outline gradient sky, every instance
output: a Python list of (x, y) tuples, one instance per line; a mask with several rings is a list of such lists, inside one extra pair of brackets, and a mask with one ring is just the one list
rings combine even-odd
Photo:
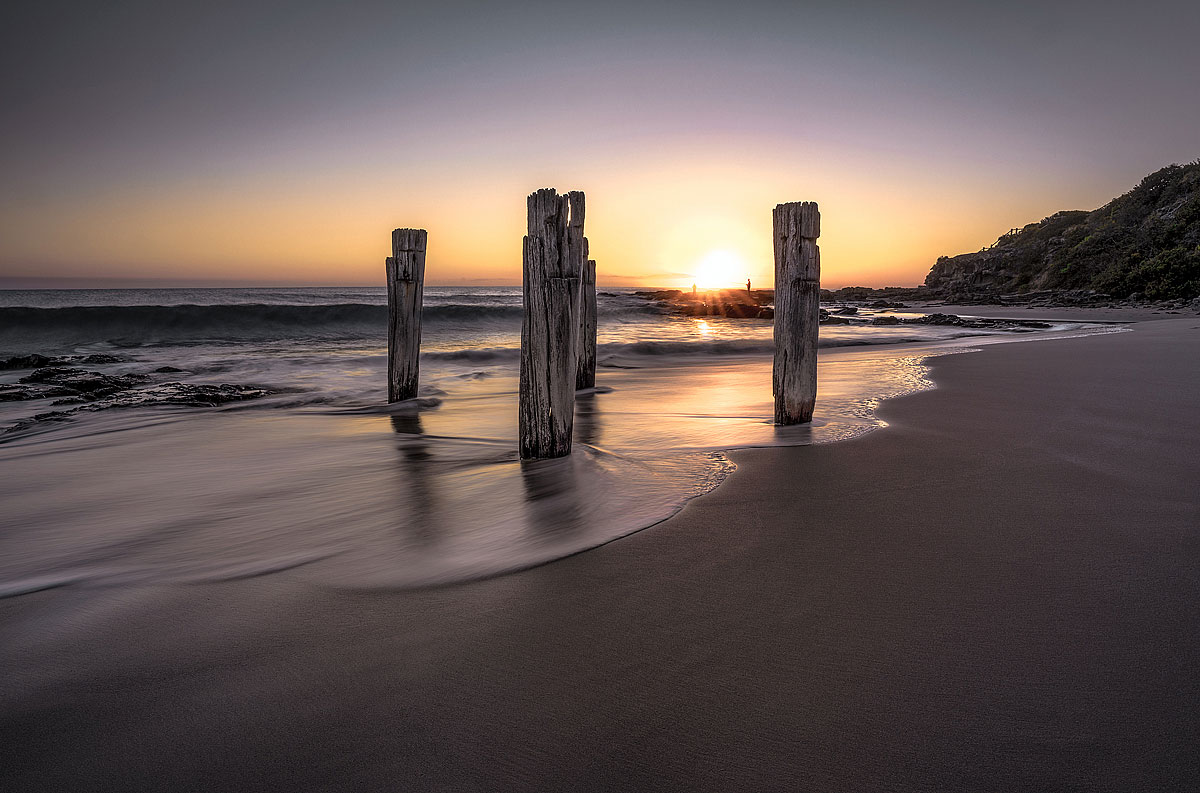
[(0, 274), (10, 284), (155, 283), (380, 284), (393, 226), (429, 229), (428, 283), (519, 283), (526, 194), (543, 186), (587, 191), (587, 231), (603, 284), (680, 284), (712, 249), (735, 251), (756, 283), (767, 286), (771, 277), (771, 208), (783, 200), (820, 202), (824, 286), (918, 284), (938, 255), (975, 250), (1009, 229), (1065, 208), (1094, 209), (1163, 165), (1200, 158), (1200, 3), (771, 2), (430, 4), (295, 2), (20, 3), (7, 5), (0, 28)]

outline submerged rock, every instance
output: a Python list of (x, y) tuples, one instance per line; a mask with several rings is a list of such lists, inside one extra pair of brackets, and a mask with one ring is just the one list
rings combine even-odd
[[(23, 386), (0, 387), (0, 402), (5, 400), (4, 394), (17, 392), (12, 389), (23, 389), (26, 395), (16, 395), (8, 399), (35, 399), (60, 395), (66, 397), (50, 404), (54, 407), (70, 407), (71, 409), (38, 414), (5, 429), (6, 434), (34, 428), (41, 423), (66, 421), (78, 417), (81, 412), (94, 412), (115, 408), (159, 407), (166, 406), (189, 407), (217, 407), (231, 403), (252, 400), (268, 395), (271, 391), (259, 387), (229, 384), (194, 384), (171, 382), (139, 388), (126, 388), (112, 393), (88, 392), (75, 392), (58, 385), (45, 389)], [(144, 376), (131, 375), (127, 377), (139, 378), (137, 382), (144, 380)]]
[(35, 392), (27, 386), (13, 385), (0, 386), (0, 402), (17, 401), (22, 401), (40, 398)]
[(54, 411), (34, 415), (33, 417), (18, 422), (4, 429), (3, 433), (8, 434), (30, 429), (44, 423), (70, 421), (72, 418), (72, 411)]
[(200, 407), (210, 407), (260, 398), (270, 393), (267, 389), (231, 384), (210, 385), (173, 382), (145, 389), (139, 389), (134, 392), (139, 398), (138, 404), (149, 405), (182, 405)]
[[(144, 374), (107, 374), (54, 364), (38, 368), (19, 380), (18, 384), (0, 385), (0, 402), (25, 401), (61, 397), (50, 404), (54, 407), (68, 407), (72, 409), (39, 414), (7, 428), (4, 432), (12, 432), (33, 427), (44, 421), (64, 421), (83, 411), (92, 412), (114, 408), (170, 406), (211, 407), (260, 398), (271, 392), (261, 387), (230, 384), (200, 384), (169, 382), (146, 386), (151, 376)], [(156, 371), (164, 373), (183, 371), (173, 367), (165, 366)], [(44, 357), (24, 356), (22, 363)]]
[(46, 366), (48, 367), (38, 368), (30, 374), (20, 378), (20, 382), (25, 383), (47, 383), (54, 382), (60, 378), (87, 373), (82, 369), (74, 369), (57, 366)]
[(919, 317), (912, 318), (905, 321), (909, 324), (921, 324), (945, 326), (963, 326), (971, 324), (957, 315), (940, 313), (932, 313)]
[[(70, 396), (53, 401), (51, 405), (56, 407), (61, 406), (65, 406), (81, 404), (86, 404), (89, 400), (82, 396)], [(41, 396), (44, 397), (49, 395), (43, 393)]]
[(20, 383), (30, 383), (57, 386), (68, 391), (55, 393), (43, 392), (41, 396), (73, 395), (77, 393), (97, 397), (108, 396), (131, 388), (148, 380), (147, 376), (138, 374), (108, 375), (76, 368), (47, 367), (36, 370), (32, 373), (20, 379)]
[(651, 300), (668, 301), (680, 298), (683, 294), (682, 290), (672, 289), (668, 290), (637, 291), (633, 292), (633, 295)]
[(990, 318), (966, 318), (951, 314), (939, 313), (933, 313), (927, 315), (901, 320), (905, 324), (913, 324), (947, 326), (980, 329), (1045, 329), (1053, 327), (1051, 323), (1033, 320), (1017, 320)]
[(37, 354), (29, 354), (31, 355), (16, 356), (0, 360), (0, 370), (8, 370), (31, 369), (48, 366), (52, 364), (55, 359), (45, 356)]
[(67, 356), (47, 356), (39, 354), (29, 354), (0, 360), (0, 370), (37, 369), (47, 367), (60, 367), (75, 364), (86, 364), (93, 365), (119, 363), (126, 360), (110, 354), (92, 354), (84, 356), (77, 355)]

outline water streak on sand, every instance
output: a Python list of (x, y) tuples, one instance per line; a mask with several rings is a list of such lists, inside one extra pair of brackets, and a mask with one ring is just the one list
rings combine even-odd
[[(290, 304), (263, 307), (261, 293), (203, 307), (207, 294), (190, 295), (195, 305), (168, 310), (140, 293), (125, 297), (128, 305), (100, 305), (95, 313), (112, 327), (136, 315), (149, 319), (137, 345), (115, 348), (112, 339), (15, 350), (50, 354), (116, 352), (119, 362), (92, 366), (113, 376), (151, 373), (165, 364), (179, 370), (163, 376), (189, 383), (230, 382), (263, 388), (269, 395), (233, 408), (124, 408), (68, 416), (70, 420), (29, 424), (0, 444), (5, 512), (0, 518), (0, 597), (60, 586), (104, 586), (205, 581), (284, 573), (329, 585), (352, 587), (413, 587), (497, 574), (576, 553), (661, 521), (723, 480), (733, 467), (723, 450), (741, 447), (832, 442), (853, 438), (881, 424), (873, 413), (881, 400), (928, 388), (924, 358), (1004, 339), (1034, 339), (1046, 334), (984, 336), (937, 328), (822, 328), (830, 347), (820, 355), (819, 412), (812, 425), (778, 428), (771, 424), (769, 321), (679, 318), (652, 311), (628, 296), (609, 294), (602, 305), (601, 387), (576, 399), (576, 453), (566, 460), (523, 463), (516, 458), (514, 329), (503, 327), (520, 290), (434, 293), (430, 300), (447, 322), (432, 323), (420, 400), (384, 407), (381, 394), (386, 363), (374, 319), (378, 305), (349, 308), (343, 291), (314, 306), (321, 290), (279, 292)], [(96, 330), (73, 320), (0, 331), (0, 340), (24, 333), (29, 340)], [(4, 403), (0, 420), (28, 421), (46, 400)], [(339, 333), (287, 331), (281, 318), (307, 328), (303, 317), (323, 316)], [(212, 328), (259, 322), (259, 331), (213, 339)], [(43, 305), (28, 309), (85, 316), (78, 307)], [(938, 344), (906, 347), (912, 335)], [(27, 373), (1, 373), (0, 385)], [(343, 332), (361, 320), (365, 331)]]

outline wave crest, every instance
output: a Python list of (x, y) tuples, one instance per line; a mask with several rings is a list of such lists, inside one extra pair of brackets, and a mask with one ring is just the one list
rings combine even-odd
[[(52, 308), (13, 307), (0, 308), (0, 339), (46, 338), (63, 342), (107, 341), (126, 344), (166, 341), (324, 337), (382, 336), (386, 334), (387, 306), (379, 305), (347, 303), (324, 305), (273, 305), (267, 304), (96, 306)], [(422, 313), (423, 321), (434, 325), (444, 322), (487, 322), (520, 323), (521, 306), (451, 305), (426, 306)]]

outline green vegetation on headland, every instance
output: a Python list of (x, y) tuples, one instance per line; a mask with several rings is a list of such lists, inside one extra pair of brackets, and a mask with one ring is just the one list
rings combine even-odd
[(1043, 290), (1086, 290), (1118, 298), (1153, 300), (1191, 299), (1200, 296), (1200, 159), (1187, 165), (1172, 165), (1148, 175), (1132, 190), (1094, 211), (1064, 211), (1003, 235), (990, 247), (975, 253), (939, 258), (925, 280), (929, 293), (948, 300), (976, 301)]

